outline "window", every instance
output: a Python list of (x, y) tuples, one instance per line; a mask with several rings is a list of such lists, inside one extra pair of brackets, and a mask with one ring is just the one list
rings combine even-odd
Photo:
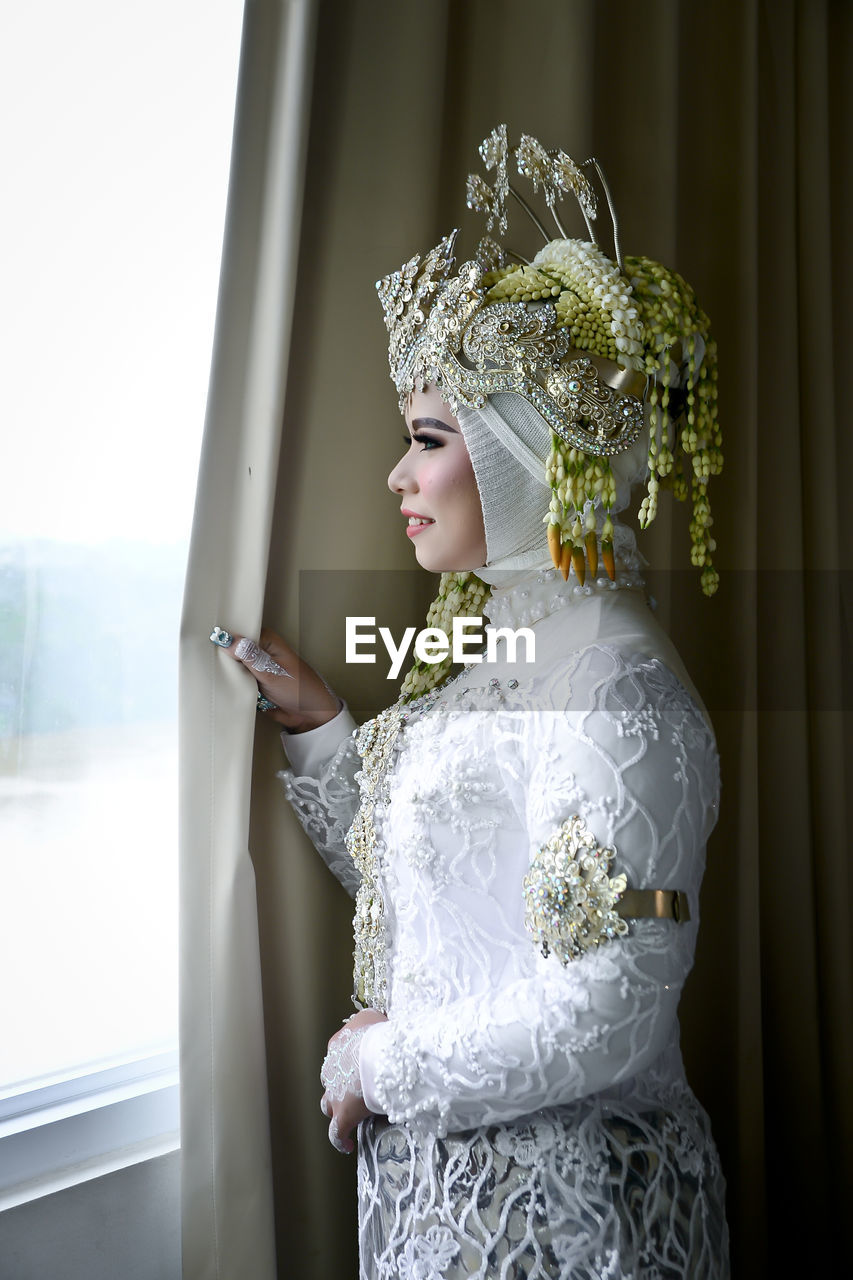
[(3, 444), (0, 480), (0, 942), (0, 1135), (41, 1104), (64, 1106), (55, 1090), (91, 1100), (103, 1085), (116, 1101), (119, 1076), (136, 1077), (141, 1097), (155, 1076), (173, 1078), (176, 1031), (176, 687), (178, 622), (212, 344), (242, 13), (239, 0), (149, 0), (143, 5), (116, 5), (113, 0), (34, 0), (3, 10), (0, 62), (5, 193), (1, 294), (5, 378), (0, 383)]

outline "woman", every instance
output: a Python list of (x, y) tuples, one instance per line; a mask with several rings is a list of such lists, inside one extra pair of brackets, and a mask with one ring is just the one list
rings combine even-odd
[[(451, 680), (448, 661), (414, 664), (398, 703), (357, 732), (347, 709), (279, 637), (264, 631), (260, 646), (217, 631), (213, 636), (258, 679), (260, 706), (286, 728), (287, 796), (334, 873), (354, 895), (356, 1014), (331, 1039), (321, 1075), (331, 1142), (349, 1152), (358, 1128), (361, 1276), (369, 1278), (554, 1277), (720, 1277), (728, 1274), (723, 1182), (707, 1119), (683, 1078), (676, 1007), (694, 952), (705, 842), (716, 817), (718, 774), (713, 730), (677, 654), (648, 611), (633, 534), (617, 521), (635, 479), (648, 478), (640, 523), (653, 519), (661, 482), (686, 497), (685, 462), (692, 475), (694, 557), (709, 593), (715, 588), (706, 481), (721, 465), (708, 325), (683, 280), (644, 259), (621, 260), (615, 223), (615, 264), (590, 243), (561, 235), (520, 267), (490, 240), (453, 275), (453, 236), (380, 283), (393, 371), (408, 429), (409, 448), (389, 477), (421, 566), (444, 575), (428, 622), (448, 635), (453, 617), (486, 614), (493, 625), (533, 635), (535, 655), (503, 640)], [(507, 159), (544, 190), (550, 210), (567, 191), (576, 195), (589, 226), (597, 209), (583, 169), (526, 137), (511, 154), (501, 127), (480, 148), (495, 185), (469, 178), (469, 203), (506, 231)]]

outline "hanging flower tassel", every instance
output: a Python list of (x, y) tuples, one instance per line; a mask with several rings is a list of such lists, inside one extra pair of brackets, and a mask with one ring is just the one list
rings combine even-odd
[(608, 576), (611, 581), (615, 581), (616, 573), (613, 543), (609, 541), (602, 540), (601, 547), (601, 558)]
[(548, 546), (552, 561), (556, 569), (561, 569), (562, 540), (561, 537), (561, 529), (556, 517), (552, 515), (549, 519), (547, 530)]
[(615, 581), (616, 571), (613, 544), (613, 524), (608, 511), (602, 530), (601, 552), (602, 562), (611, 581)]
[(583, 586), (585, 580), (586, 564), (584, 554), (580, 514), (576, 512), (571, 528), (570, 536), (571, 540), (570, 547), (571, 564), (580, 585)]
[(585, 519), (586, 531), (584, 540), (591, 577), (596, 577), (598, 566), (598, 545), (596, 529), (596, 520), (594, 508), (590, 505), (587, 510)]
[[(443, 631), (451, 645), (453, 618), (458, 617), (481, 617), (483, 606), (490, 595), (492, 589), (471, 571), (441, 573), (438, 595), (429, 608), (427, 615), (427, 625)], [(441, 685), (451, 671), (452, 659), (450, 652), (447, 657), (436, 663), (425, 663), (417, 657), (403, 680), (401, 694), (403, 702), (407, 702)]]

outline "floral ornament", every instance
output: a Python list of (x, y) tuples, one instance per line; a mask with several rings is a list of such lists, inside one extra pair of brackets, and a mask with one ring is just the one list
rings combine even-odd
[(600, 846), (583, 818), (577, 815), (565, 820), (554, 835), (538, 850), (522, 883), (525, 910), (524, 925), (540, 946), (545, 957), (554, 952), (564, 965), (605, 941), (628, 934), (628, 926), (614, 908), (628, 885), (624, 873), (610, 879), (608, 872), (615, 855), (614, 848)]
[[(474, 258), (453, 274), (455, 231), (422, 259), (418, 255), (377, 284), (389, 333), (389, 364), (403, 407), (410, 392), (434, 382), (454, 413), (460, 403), (476, 408), (500, 390), (526, 397), (552, 430), (552, 447), (544, 466), (552, 498), (543, 519), (553, 562), (567, 581), (573, 571), (580, 587), (601, 569), (616, 582), (612, 512), (617, 486), (608, 460), (626, 445), (641, 419), (649, 424), (648, 481), (638, 514), (642, 529), (655, 520), (660, 489), (668, 487), (679, 501), (691, 500), (691, 562), (701, 570), (702, 592), (712, 596), (720, 580), (711, 558), (716, 548), (708, 490), (709, 480), (722, 471), (723, 457), (717, 415), (716, 343), (691, 288), (678, 274), (646, 258), (621, 256), (615, 209), (600, 165), (594, 157), (579, 166), (564, 150), (549, 151), (527, 134), (513, 151), (519, 172), (543, 193), (560, 236), (555, 240), (509, 180), (507, 128), (500, 124), (478, 148), (487, 170), (495, 174), (493, 188), (479, 175), (469, 175), (466, 201), (503, 235), (507, 226), (507, 201), (510, 194), (542, 233), (545, 245), (530, 262), (485, 235)], [(601, 250), (591, 227), (599, 205), (585, 169), (596, 172), (613, 221), (615, 263)], [(590, 402), (605, 417), (588, 418), (563, 365), (582, 356), (599, 381)], [(557, 217), (556, 203), (570, 192), (576, 198), (587, 225), (589, 241), (568, 238)], [(406, 699), (438, 685), (449, 673), (450, 662), (412, 668), (403, 694)], [(465, 592), (477, 595), (476, 581), (469, 574)], [(447, 599), (447, 582), (443, 577), (440, 602)]]
[[(482, 614), (483, 608), (491, 593), (491, 587), (470, 571), (458, 572), (447, 571), (441, 574), (438, 595), (429, 608), (426, 620), (427, 627), (442, 630), (448, 636), (452, 635), (453, 618), (479, 618)], [(439, 663), (426, 663), (417, 657), (404, 679), (401, 694), (404, 701), (409, 702), (427, 693), (441, 683), (450, 672), (452, 664), (451, 650)]]
[(507, 135), (506, 124), (501, 124), (480, 145), (479, 152), (487, 171), (496, 170), (494, 188), (490, 188), (478, 175), (469, 175), (467, 182), (467, 206), (476, 211), (485, 213), (487, 217), (487, 229), (491, 230), (496, 223), (499, 234), (506, 234), (508, 223), (506, 208), (506, 201), (510, 190), (506, 172), (507, 150)]
[(476, 212), (482, 213), (486, 218), (487, 229), (491, 230), (496, 221), (506, 223), (505, 211), (498, 211), (495, 193), (479, 174), (470, 174), (467, 179), (466, 186), (466, 203), (468, 208)]
[(454, 1260), (459, 1252), (459, 1244), (455, 1241), (449, 1228), (433, 1224), (424, 1234), (408, 1239), (399, 1260), (399, 1280), (443, 1280), (447, 1268)]
[(519, 173), (532, 181), (534, 192), (538, 192), (540, 186), (543, 188), (547, 204), (552, 208), (557, 197), (552, 162), (546, 150), (536, 139), (528, 135), (522, 135), (519, 146), (514, 150)]
[(565, 237), (565, 231), (556, 213), (556, 202), (566, 194), (573, 194), (578, 202), (587, 225), (591, 241), (594, 237), (591, 223), (597, 218), (597, 199), (588, 179), (568, 154), (561, 150), (549, 152), (534, 138), (529, 135), (522, 135), (520, 142), (514, 153), (519, 174), (531, 180), (535, 194), (542, 187), (546, 202), (561, 235)]
[(649, 380), (650, 433), (648, 458), (649, 476), (647, 491), (640, 508), (639, 523), (643, 529), (656, 517), (659, 487), (670, 488), (677, 500), (692, 499), (691, 540), (691, 562), (702, 570), (702, 590), (709, 596), (718, 588), (719, 576), (711, 561), (716, 544), (711, 532), (713, 523), (707, 491), (710, 478), (721, 473), (723, 465), (722, 438), (717, 415), (717, 355), (707, 316), (699, 307), (693, 291), (680, 275), (649, 259), (629, 256), (625, 264), (635, 299), (649, 337), (645, 344), (644, 363)]
[(498, 128), (493, 130), (479, 145), (480, 156), (489, 174), (494, 168), (494, 208), (493, 217), (502, 236), (506, 236), (507, 221), (506, 214), (506, 197), (511, 192), (506, 173), (506, 124), (498, 124)]
[(504, 267), (506, 260), (506, 255), (504, 249), (488, 235), (481, 238), (478, 244), (475, 259), (486, 271), (498, 271)]
[(566, 194), (570, 192), (575, 196), (588, 223), (595, 220), (597, 216), (597, 200), (589, 180), (578, 165), (564, 151), (560, 150), (553, 155), (552, 170), (555, 184)]

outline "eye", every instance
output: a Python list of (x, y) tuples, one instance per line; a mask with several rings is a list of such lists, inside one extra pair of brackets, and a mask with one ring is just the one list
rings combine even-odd
[(421, 444), (424, 450), (435, 448), (442, 448), (443, 442), (432, 437), (418, 433), (413, 433), (411, 437), (406, 437), (409, 441), (413, 440)]

